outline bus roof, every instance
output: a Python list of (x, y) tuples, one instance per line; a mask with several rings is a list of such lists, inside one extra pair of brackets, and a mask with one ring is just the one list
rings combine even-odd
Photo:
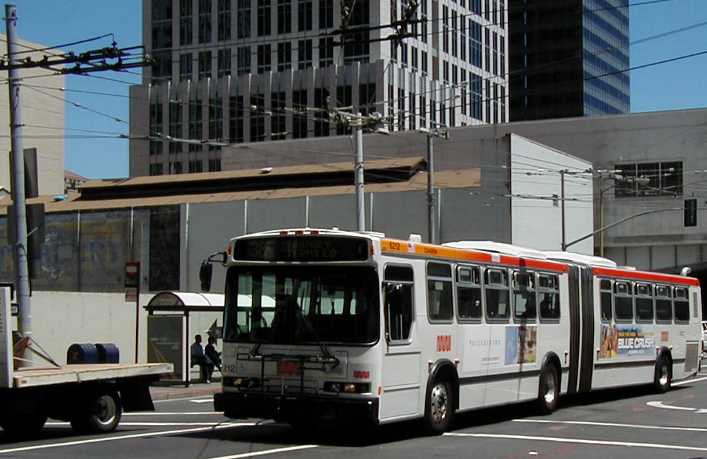
[(649, 282), (670, 283), (699, 287), (699, 280), (695, 278), (680, 275), (640, 271), (632, 269), (620, 268), (615, 268), (595, 267), (592, 271), (594, 275), (599, 276)]

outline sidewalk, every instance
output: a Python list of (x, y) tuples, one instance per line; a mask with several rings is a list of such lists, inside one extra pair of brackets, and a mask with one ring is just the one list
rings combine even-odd
[(221, 389), (221, 382), (213, 382), (208, 384), (204, 384), (200, 383), (192, 384), (188, 387), (184, 387), (183, 385), (165, 386), (151, 386), (150, 390), (153, 400), (166, 400), (186, 398), (194, 398), (208, 396), (220, 391)]

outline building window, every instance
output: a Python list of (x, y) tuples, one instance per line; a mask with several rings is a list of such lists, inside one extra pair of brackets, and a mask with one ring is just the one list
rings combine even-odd
[(506, 97), (505, 93), (506, 89), (503, 85), (499, 87), (500, 93), (500, 122), (505, 124), (506, 120)]
[(153, 0), (152, 5), (152, 49), (164, 49), (172, 47), (172, 4), (171, 0)]
[(150, 104), (149, 125), (149, 137), (150, 135), (149, 152), (150, 155), (158, 155), (162, 153), (162, 147), (163, 113), (162, 104), (158, 101)]
[[(351, 41), (344, 44), (344, 66), (355, 62), (368, 63), (370, 55), (369, 32), (351, 33)], [(357, 0), (352, 10), (349, 24), (353, 27), (366, 26), (370, 24), (370, 15), (369, 0)]]
[(244, 47), (239, 47), (237, 51), (237, 71), (238, 75), (246, 74), (251, 73), (251, 58), (250, 49), (249, 45)]
[(291, 33), (292, 15), (292, 0), (278, 0), (278, 34), (282, 34)]
[(177, 141), (170, 140), (169, 145), (169, 154), (181, 153), (183, 151), (182, 146), (182, 142), (179, 140), (182, 136), (182, 107), (180, 103), (174, 102), (169, 102), (169, 135), (171, 139), (177, 139)]
[(265, 36), (271, 34), (271, 13), (270, 0), (258, 0), (257, 21), (257, 32), (258, 36)]
[(506, 78), (506, 66), (505, 55), (506, 57), (505, 48), (505, 37), (501, 36), (499, 37), (500, 41), (499, 51), (500, 55), (500, 75), (502, 78)]
[(244, 142), (244, 104), (242, 96), (231, 96), (229, 106), (229, 133), (230, 143), (240, 143)]
[(467, 72), (464, 68), (461, 71), (461, 81), (459, 105), (462, 115), (467, 115), (467, 90), (469, 82), (467, 80)]
[(319, 38), (319, 67), (322, 68), (334, 65), (333, 53), (334, 49), (334, 40), (331, 36), (326, 38)]
[(209, 171), (210, 172), (222, 171), (221, 170), (221, 160), (220, 158), (216, 158), (214, 159), (209, 159), (208, 163)]
[(296, 90), (292, 92), (293, 102), (293, 108), (294, 112), (293, 117), (293, 138), (307, 138), (307, 90)]
[(421, 54), (421, 61), (422, 67), (421, 65), (422, 71), (423, 73), (427, 74), (428, 70), (428, 54), (426, 51), (422, 51)]
[(421, 21), (421, 32), (420, 39), (423, 43), (427, 43), (428, 39), (428, 25), (429, 21), (427, 5), (427, 0), (423, 0), (421, 6), (422, 6), (421, 10), (422, 14)]
[(329, 94), (329, 90), (326, 88), (315, 88), (314, 99), (314, 105), (321, 110), (315, 112), (314, 133), (315, 137), (329, 136), (330, 131), (329, 122), (328, 104)]
[(149, 165), (149, 174), (150, 176), (163, 175), (163, 164), (161, 163), (153, 163)]
[[(352, 94), (352, 85), (346, 85), (344, 86), (337, 86), (336, 97), (337, 107), (349, 107), (353, 105)], [(351, 134), (351, 127), (344, 123), (338, 123), (336, 126), (337, 135), (347, 135)]]
[[(457, 13), (453, 9), (452, 14), (452, 29), (451, 31), (452, 35), (451, 40), (452, 38), (452, 56), (457, 58), (458, 54), (458, 38), (457, 17)], [(463, 18), (462, 21), (463, 23)]]
[(492, 71), (494, 75), (498, 75), (498, 59), (499, 55), (498, 48), (498, 36), (496, 33), (492, 33), (493, 42), (492, 43), (493, 52), (492, 63)]
[(271, 44), (265, 45), (258, 45), (257, 50), (257, 73), (263, 73), (267, 72), (271, 70)]
[(413, 69), (418, 69), (419, 62), (418, 61), (418, 53), (417, 48), (411, 45), (410, 48), (411, 64)]
[(443, 6), (443, 16), (442, 20), (443, 24), (443, 30), (442, 34), (443, 44), (443, 52), (448, 53), (449, 51), (449, 10), (448, 6)]
[(480, 76), (475, 74), (471, 74), (471, 99), (470, 114), (473, 118), (478, 120), (482, 120), (482, 80)]
[(400, 44), (401, 48), (401, 63), (406, 66), (408, 65), (408, 45), (404, 42)]
[(278, 43), (277, 54), (278, 54), (278, 58), (277, 71), (283, 71), (292, 68), (292, 51), (291, 42), (286, 42)]
[(334, 21), (333, 20), (334, 15), (333, 12), (333, 0), (319, 0), (319, 29), (326, 29), (333, 28)]
[(199, 0), (199, 28), (198, 32), (199, 38), (199, 43), (207, 43), (211, 41), (211, 16), (212, 0)]
[(445, 61), (443, 61), (443, 81), (445, 82), (449, 82), (449, 62)]
[(683, 162), (665, 162), (638, 163), (628, 164), (618, 164), (614, 166), (618, 177), (614, 178), (615, 186), (615, 197), (639, 197), (662, 196), (683, 196)]
[(476, 67), (481, 68), (482, 64), (482, 45), (481, 24), (471, 19), (469, 21), (470, 39), (469, 37), (470, 57), (470, 63)]
[(163, 51), (155, 51), (152, 56), (154, 60), (152, 67), (152, 75), (151, 77), (154, 82), (158, 82), (161, 80), (171, 79), (172, 75), (172, 54), (171, 50), (167, 50)]
[(312, 40), (300, 40), (298, 43), (298, 69), (302, 70), (312, 66)]
[(265, 117), (264, 110), (265, 100), (263, 94), (252, 94), (250, 100), (250, 105), (255, 107), (255, 110), (252, 110), (250, 116), (250, 141), (253, 142), (265, 141)]
[(362, 115), (366, 116), (375, 111), (376, 99), (376, 87), (375, 83), (365, 83), (359, 85), (359, 110)]
[(459, 42), (460, 48), (460, 52), (459, 56), (462, 61), (466, 61), (467, 57), (466, 55), (467, 45), (466, 22), (466, 18), (465, 20), (466, 15), (460, 15), (459, 19), (460, 31), (460, 37)]
[(286, 106), (286, 92), (273, 92), (271, 95), (271, 140), (284, 140), (287, 134), (286, 130), (286, 114), (285, 110)]
[(397, 96), (398, 115), (397, 113), (398, 130), (403, 131), (405, 128), (405, 92), (403, 88), (398, 88)]
[(312, 0), (298, 0), (298, 31), (308, 31), (312, 30)]
[(192, 44), (193, 36), (193, 11), (192, 0), (180, 0), (180, 45), (183, 46)]
[(203, 164), (202, 160), (189, 160), (188, 165), (188, 172), (191, 173), (198, 173), (203, 172)]
[(417, 125), (416, 102), (416, 95), (412, 92), (410, 92), (408, 97), (409, 105), (409, 130), (413, 130), (417, 129)]
[(491, 51), (490, 32), (487, 28), (484, 31), (484, 38), (485, 36), (484, 45), (485, 56), (484, 63), (484, 69), (489, 72), (491, 72)]
[(192, 53), (190, 53), (180, 55), (180, 80), (183, 81), (190, 80), (193, 78), (192, 57)]
[(492, 118), (491, 111), (492, 104), (491, 91), (491, 83), (487, 81), (485, 89), (485, 100), (486, 116), (484, 121), (488, 122), (486, 123), (491, 123)]
[(211, 51), (203, 51), (199, 53), (198, 57), (199, 61), (199, 79), (211, 78), (212, 74), (211, 73), (212, 69), (211, 68)]
[[(202, 106), (200, 100), (190, 100), (188, 107), (189, 113), (188, 136), (189, 140), (194, 141), (203, 141), (202, 134)], [(195, 144), (189, 143), (189, 152), (198, 152), (202, 151), (202, 146), (199, 144)]]
[[(209, 141), (221, 142), (223, 137), (223, 99), (217, 95), (209, 100)], [(220, 151), (222, 147), (215, 145), (209, 145), (209, 151)]]
[(218, 78), (225, 77), (223, 76), (231, 75), (231, 49), (229, 48), (218, 50), (217, 57), (217, 74)]
[(250, 0), (238, 0), (237, 9), (237, 38), (249, 38), (251, 34), (251, 30), (250, 26), (251, 20), (251, 13)]
[(218, 16), (217, 33), (219, 41), (225, 41), (231, 39), (231, 0), (218, 0)]
[(174, 174), (182, 174), (183, 172), (183, 165), (181, 161), (174, 161), (176, 162), (171, 162), (170, 164), (172, 171), (170, 171)]

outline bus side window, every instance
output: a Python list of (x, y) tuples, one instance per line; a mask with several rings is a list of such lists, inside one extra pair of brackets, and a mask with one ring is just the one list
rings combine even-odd
[(531, 273), (515, 271), (513, 274), (513, 297), (514, 319), (524, 322), (534, 322), (537, 316), (536, 305), (535, 273)]
[(601, 279), (600, 282), (600, 288), (601, 320), (604, 322), (611, 322), (612, 318), (612, 288), (611, 281), (607, 279)]
[(544, 274), (540, 274), (539, 277), (538, 293), (540, 314), (541, 320), (543, 319), (552, 321), (560, 318), (559, 284), (559, 277), (556, 275)]
[(614, 284), (614, 299), (615, 317), (617, 322), (631, 322), (633, 319), (633, 299), (631, 283), (626, 281), (616, 281)]
[(428, 314), (430, 321), (437, 322), (442, 321), (447, 322), (451, 322), (454, 314), (453, 307), (452, 272), (450, 265), (441, 263), (428, 263), (427, 269), (428, 299)]
[(501, 320), (506, 321), (510, 315), (508, 281), (508, 272), (504, 269), (492, 269), (486, 269), (484, 279), (485, 285), (486, 315), (489, 320)]
[(472, 267), (460, 266), (457, 270), (457, 290), (458, 314), (460, 320), (480, 320), (482, 315), (481, 279), (479, 267), (471, 266)]
[(635, 290), (636, 298), (635, 296), (636, 308), (636, 318), (638, 322), (654, 322), (653, 286), (651, 284), (643, 283), (635, 283)]
[(690, 316), (689, 304), (688, 295), (687, 289), (683, 287), (675, 287), (674, 292), (674, 313), (675, 321), (683, 323), (689, 322)]
[(656, 321), (662, 323), (671, 323), (673, 318), (672, 303), (672, 296), (670, 287), (658, 285), (655, 289), (656, 298), (655, 302), (656, 310)]
[(393, 266), (387, 266), (385, 270), (384, 293), (386, 336), (389, 341), (405, 341), (409, 340), (414, 314), (413, 291), (413, 271), (411, 267)]

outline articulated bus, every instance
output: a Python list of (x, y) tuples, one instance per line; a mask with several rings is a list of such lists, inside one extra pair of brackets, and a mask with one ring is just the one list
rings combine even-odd
[[(415, 234), (407, 241), (390, 239), (381, 234), (308, 229), (269, 231), (231, 239), (223, 256), (226, 270), (222, 392), (215, 396), (215, 408), (231, 418), (256, 417), (275, 419), (303, 426), (314, 421), (329, 424), (341, 421), (377, 424), (420, 418), (432, 434), (447, 430), (456, 412), (535, 400), (540, 411), (548, 413), (556, 409), (560, 395), (627, 385), (652, 384), (659, 391), (669, 390), (672, 380), (689, 377), (697, 372), (701, 337), (700, 285), (695, 278), (625, 269), (606, 259), (563, 252), (547, 253), (499, 243), (461, 242), (438, 245), (424, 244)], [(210, 283), (210, 268), (203, 273)]]

